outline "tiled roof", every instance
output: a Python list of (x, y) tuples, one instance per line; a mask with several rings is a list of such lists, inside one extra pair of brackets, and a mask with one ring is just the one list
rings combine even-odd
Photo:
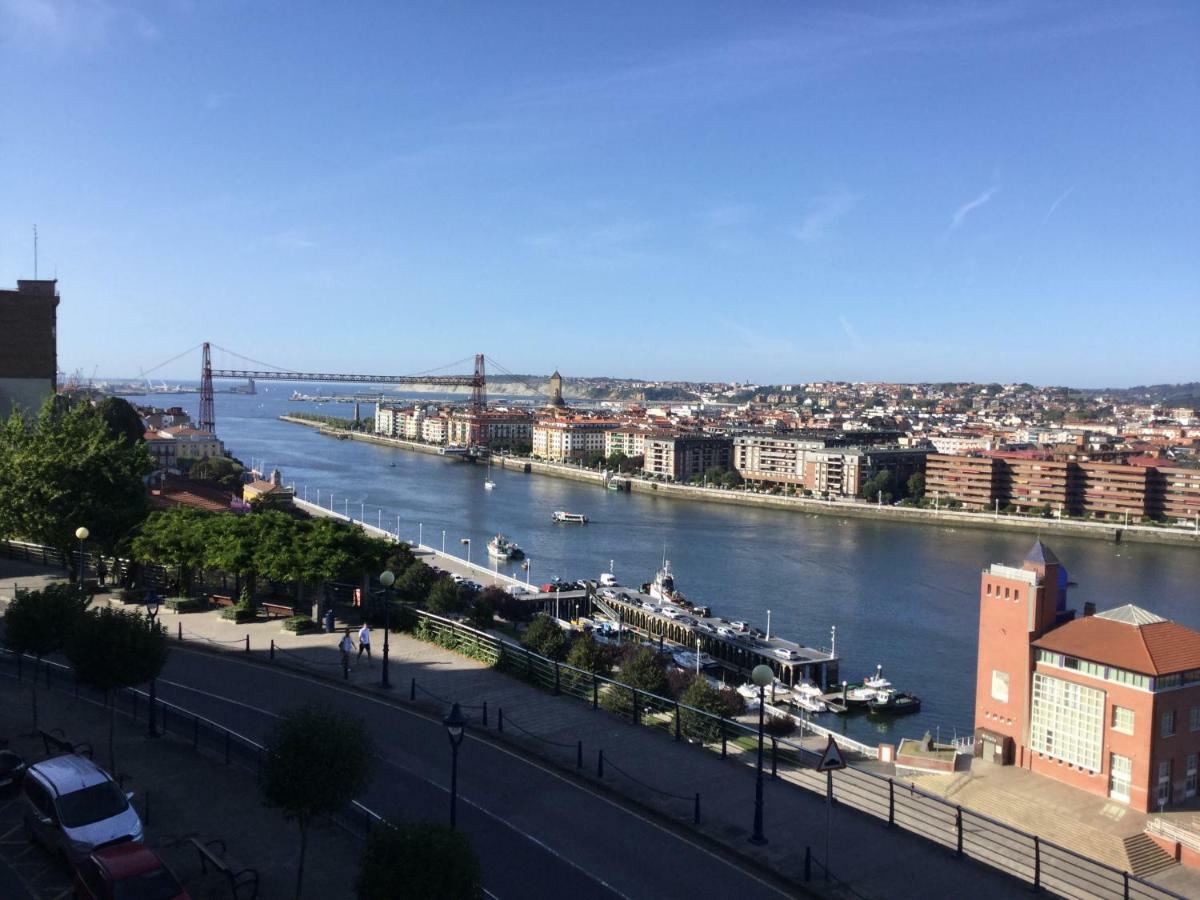
[(1105, 614), (1084, 617), (1067, 623), (1051, 631), (1035, 642), (1035, 647), (1149, 675), (1165, 675), (1200, 668), (1200, 633), (1135, 607), (1121, 607)]
[(1030, 562), (1041, 565), (1060, 565), (1060, 562), (1056, 555), (1038, 539), (1034, 544), (1025, 558), (1025, 562)]

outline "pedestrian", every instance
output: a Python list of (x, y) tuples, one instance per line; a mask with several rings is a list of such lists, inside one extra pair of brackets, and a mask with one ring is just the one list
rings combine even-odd
[(101, 587), (105, 586), (105, 580), (108, 574), (108, 570), (102, 558), (98, 561), (96, 569), (99, 585)]
[(357, 660), (361, 660), (364, 651), (368, 659), (368, 665), (370, 665), (371, 656), (370, 635), (370, 631), (368, 623), (364, 622), (358, 633), (359, 643)]
[(350, 633), (350, 628), (347, 627), (339, 645), (343, 670), (348, 670), (350, 665), (350, 655), (354, 648), (354, 643)]

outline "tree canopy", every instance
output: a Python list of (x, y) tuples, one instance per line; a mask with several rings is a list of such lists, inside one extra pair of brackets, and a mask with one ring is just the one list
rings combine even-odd
[(523, 646), (547, 658), (561, 661), (567, 657), (567, 640), (562, 628), (550, 616), (543, 614), (535, 617), (522, 634), (519, 640)]
[(483, 897), (482, 870), (479, 860), (465, 835), (448, 827), (427, 823), (397, 825), (382, 825), (371, 831), (363, 854), (355, 891), (360, 900), (419, 900), (426, 898), (452, 898), (456, 900), (476, 900)]

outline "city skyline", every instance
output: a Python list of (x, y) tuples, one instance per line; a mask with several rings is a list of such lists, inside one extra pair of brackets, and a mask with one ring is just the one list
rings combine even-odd
[[(709, 5), (679, 16), (664, 8), (569, 12), (536, 4), (432, 13), (373, 5), (354, 17), (320, 7), (286, 8), (1, 0), (0, 78), (15, 134), (0, 144), (0, 274), (5, 285), (32, 276), (32, 224), (41, 232), (40, 277), (60, 277), (60, 361), (63, 369), (133, 374), (206, 339), (283, 366), (329, 371), (421, 372), (481, 350), (514, 371), (610, 372), (613, 377), (775, 384), (818, 380), (1024, 382), (1105, 388), (1192, 380), (1200, 302), (1197, 185), (1200, 15), (1185, 5), (1007, 5), (949, 10), (891, 6), (850, 14), (831, 6), (740, 13)], [(197, 374), (190, 357), (161, 373), (172, 380)]]

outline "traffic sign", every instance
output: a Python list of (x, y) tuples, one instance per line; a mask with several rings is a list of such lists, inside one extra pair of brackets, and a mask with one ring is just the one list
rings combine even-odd
[(827, 746), (824, 751), (821, 758), (816, 767), (817, 771), (824, 772), (829, 772), (846, 768), (847, 764), (840, 750), (832, 736), (829, 736)]

